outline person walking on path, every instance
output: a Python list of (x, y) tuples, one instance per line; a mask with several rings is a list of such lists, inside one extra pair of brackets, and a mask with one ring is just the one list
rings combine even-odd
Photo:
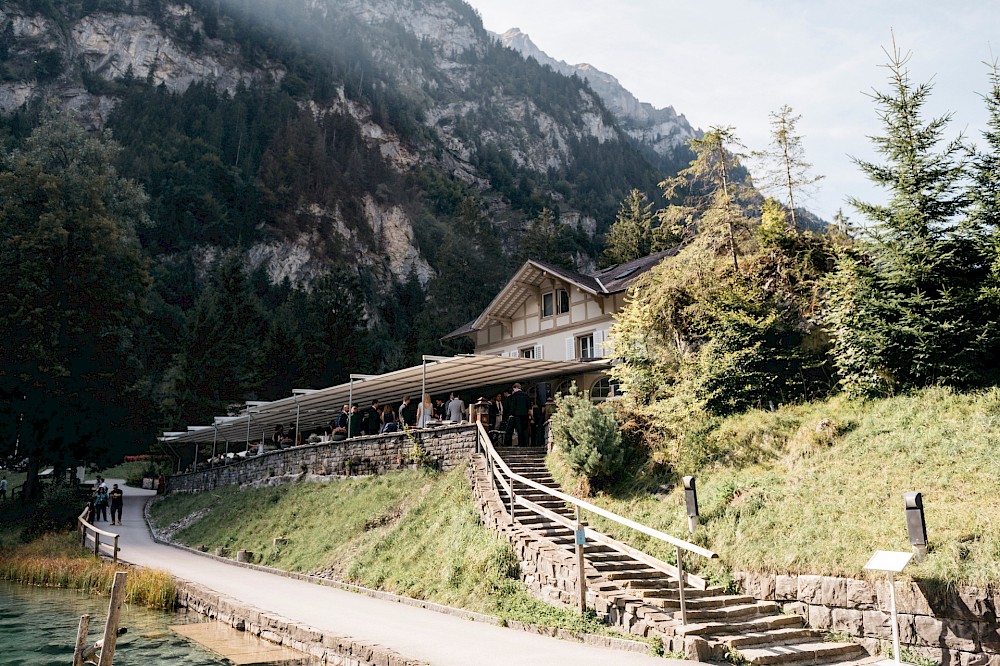
[(122, 525), (123, 501), (123, 492), (116, 482), (109, 494), (111, 513), (111, 525)]
[(6, 476), (3, 476), (0, 480), (0, 501), (6, 502), (8, 483)]
[(109, 494), (106, 485), (99, 485), (97, 489), (94, 501), (94, 520), (95, 524), (99, 520), (108, 521), (107, 513)]

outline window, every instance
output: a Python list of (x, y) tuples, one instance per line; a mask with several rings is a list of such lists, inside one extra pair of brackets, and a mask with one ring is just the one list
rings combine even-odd
[(531, 359), (536, 358), (535, 353), (535, 347), (527, 347), (519, 350), (519, 354), (520, 358)]
[(560, 289), (556, 291), (557, 297), (556, 314), (564, 314), (569, 312), (570, 308), (570, 300), (568, 290)]
[(576, 346), (577, 358), (587, 360), (595, 358), (594, 338), (593, 334), (576, 337)]
[(564, 289), (559, 289), (553, 292), (547, 292), (542, 295), (542, 317), (550, 317), (556, 315), (568, 313), (570, 309), (570, 300), (568, 291)]
[(554, 296), (553, 292), (549, 292), (542, 295), (542, 317), (551, 317), (554, 313)]
[(591, 389), (590, 394), (591, 399), (595, 401), (601, 401), (606, 400), (613, 395), (612, 387), (609, 379), (605, 377), (598, 380), (594, 383)]

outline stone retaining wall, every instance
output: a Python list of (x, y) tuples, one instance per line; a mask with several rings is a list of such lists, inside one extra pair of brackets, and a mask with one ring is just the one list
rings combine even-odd
[(411, 455), (416, 441), (425, 452), (430, 464), (446, 470), (456, 467), (468, 459), (476, 444), (476, 428), (471, 425), (456, 425), (424, 430), (412, 430), (409, 435), (403, 433), (352, 438), (341, 442), (308, 445), (270, 452), (226, 465), (171, 477), (167, 483), (168, 492), (197, 492), (211, 490), (219, 486), (256, 484), (295, 479), (327, 480), (341, 476), (372, 474), (381, 474), (389, 470), (402, 469), (411, 464)]
[[(895, 588), (901, 643), (915, 653), (939, 662), (944, 666), (1000, 666), (1000, 624), (997, 619), (1000, 608), (1000, 591), (989, 591), (974, 587), (948, 587), (921, 582), (896, 581)], [(736, 576), (745, 593), (760, 599), (782, 602), (787, 610), (802, 614), (813, 629), (845, 633), (854, 637), (872, 653), (876, 655), (879, 642), (891, 642), (890, 590), (888, 580), (873, 582), (855, 579), (806, 575), (786, 575), (741, 573)]]
[(236, 630), (248, 632), (265, 640), (304, 652), (311, 657), (300, 663), (319, 663), (337, 666), (422, 666), (424, 662), (408, 659), (385, 647), (366, 643), (346, 637), (325, 633), (274, 614), (268, 613), (216, 593), (195, 583), (178, 581), (176, 597), (178, 607), (185, 608), (230, 625)]

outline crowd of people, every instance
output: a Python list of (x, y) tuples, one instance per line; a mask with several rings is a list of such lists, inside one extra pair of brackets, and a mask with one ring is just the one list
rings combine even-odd
[(110, 525), (122, 525), (122, 518), (124, 494), (116, 482), (110, 490), (103, 477), (98, 476), (88, 507), (89, 522), (94, 524), (102, 520), (108, 523), (108, 513), (109, 507), (111, 516)]
[[(498, 445), (512, 446), (516, 440), (518, 446), (543, 446), (545, 442), (545, 425), (555, 409), (555, 402), (550, 398), (541, 404), (522, 390), (521, 384), (515, 383), (510, 390), (498, 393), (492, 398), (482, 397), (468, 405), (460, 394), (454, 391), (446, 397), (425, 394), (419, 401), (408, 395), (398, 405), (384, 404), (377, 398), (364, 408), (358, 403), (343, 405), (341, 411), (328, 423), (304, 433), (297, 430), (295, 423), (275, 425), (269, 439), (262, 439), (257, 443), (256, 454), (262, 454), (268, 450), (279, 450), (315, 442), (335, 442), (358, 437), (400, 432), (405, 429), (473, 422), (481, 422)], [(220, 454), (199, 463), (208, 465), (225, 464), (229, 458), (255, 455), (249, 448), (245, 452)], [(190, 464), (186, 471), (196, 471)]]

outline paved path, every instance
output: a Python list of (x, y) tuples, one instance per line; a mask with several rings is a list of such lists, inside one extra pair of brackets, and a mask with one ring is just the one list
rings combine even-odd
[(411, 659), (420, 660), (436, 666), (518, 666), (545, 665), (597, 666), (643, 664), (663, 666), (688, 666), (692, 663), (585, 645), (498, 627), (428, 610), (231, 565), (176, 548), (154, 543), (143, 520), (143, 504), (154, 492), (125, 487), (124, 526), (111, 528), (105, 522), (97, 527), (118, 531), (121, 535), (120, 557), (127, 562), (165, 570), (179, 578), (205, 586), (221, 594), (325, 632), (383, 646)]

